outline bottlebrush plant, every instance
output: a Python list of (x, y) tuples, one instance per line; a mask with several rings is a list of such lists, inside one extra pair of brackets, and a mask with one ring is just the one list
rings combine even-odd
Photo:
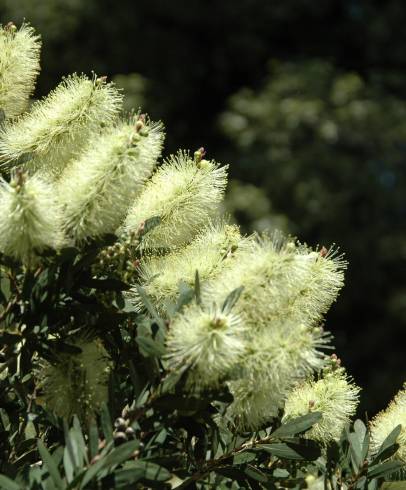
[(8, 490), (33, 489), (133, 489), (137, 488), (220, 489), (376, 489), (400, 484), (406, 461), (406, 429), (405, 390), (401, 391), (388, 408), (367, 426), (359, 419), (352, 423), (360, 391), (332, 352), (332, 335), (323, 329), (323, 318), (343, 286), (345, 262), (334, 249), (312, 249), (280, 234), (242, 236), (237, 226), (228, 223), (219, 210), (227, 183), (227, 167), (206, 158), (205, 150), (183, 151), (160, 161), (164, 135), (162, 126), (140, 113), (122, 114), (122, 94), (103, 77), (76, 75), (65, 78), (51, 94), (27, 107), (39, 68), (40, 41), (31, 26), (8, 24), (0, 28), (0, 101), (1, 109), (0, 158), (2, 173), (0, 193), (0, 250), (1, 254), (0, 329), (0, 487)]

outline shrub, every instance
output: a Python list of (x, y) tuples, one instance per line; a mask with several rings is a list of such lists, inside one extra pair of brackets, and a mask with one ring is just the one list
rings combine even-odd
[[(218, 215), (227, 180), (227, 168), (205, 158), (205, 150), (182, 151), (157, 166), (163, 143), (163, 127), (141, 114), (120, 114), (121, 93), (103, 77), (74, 75), (64, 80), (51, 94), (23, 113), (2, 93), (3, 119), (0, 137), (0, 156), (3, 173), (0, 195), (1, 254), (0, 365), (0, 487), (5, 489), (160, 488), (315, 488), (321, 480), (326, 488), (375, 488), (389, 476), (399, 477), (404, 466), (404, 433), (396, 418), (399, 411), (391, 408), (372, 423), (373, 443), (369, 451), (369, 433), (361, 420), (349, 425), (357, 405), (359, 389), (348, 376), (336, 355), (326, 355), (333, 337), (321, 327), (324, 317), (343, 285), (344, 259), (330, 248), (311, 249), (290, 237), (260, 235), (245, 236)], [(14, 40), (18, 35), (27, 41), (26, 50), (12, 51), (14, 63), (6, 63), (11, 51), (0, 52), (0, 77), (20, 77), (21, 66), (39, 56), (31, 28), (9, 24), (1, 29), (0, 35)], [(392, 405), (401, 408), (402, 393)]]

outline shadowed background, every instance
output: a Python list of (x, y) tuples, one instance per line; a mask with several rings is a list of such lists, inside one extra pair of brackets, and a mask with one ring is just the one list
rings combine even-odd
[(21, 22), (25, 17), (43, 36), (42, 67), (36, 97), (44, 96), (65, 74), (93, 70), (100, 75), (108, 75), (126, 90), (128, 107), (141, 107), (154, 118), (163, 120), (167, 128), (166, 155), (180, 147), (194, 149), (205, 145), (209, 156), (230, 165), (231, 179), (227, 202), (228, 210), (246, 231), (280, 228), (311, 244), (338, 244), (349, 262), (346, 287), (326, 319), (326, 327), (334, 333), (337, 350), (351, 374), (364, 389), (361, 408), (372, 414), (385, 406), (406, 379), (402, 338), (406, 323), (406, 34), (406, 6), (402, 0), (375, 1), (253, 0), (175, 0), (171, 2), (154, 0), (0, 0), (0, 22)]

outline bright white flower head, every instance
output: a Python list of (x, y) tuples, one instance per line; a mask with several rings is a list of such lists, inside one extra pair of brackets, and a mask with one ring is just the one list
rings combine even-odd
[(179, 370), (185, 367), (189, 367), (187, 382), (189, 386), (197, 388), (214, 388), (218, 386), (221, 379), (226, 377), (229, 373), (242, 358), (246, 347), (244, 335), (245, 329), (240, 317), (228, 311), (223, 311), (214, 306), (208, 309), (194, 304), (175, 317), (171, 323), (167, 339), (168, 363), (169, 369)]
[(370, 448), (372, 455), (376, 454), (379, 450), (386, 437), (400, 424), (402, 428), (397, 440), (399, 448), (394, 457), (406, 463), (406, 387), (401, 390), (398, 393), (385, 410), (379, 413), (370, 423), (371, 435), (371, 443)]
[(127, 232), (136, 231), (148, 218), (159, 217), (161, 221), (152, 231), (145, 235), (144, 243), (146, 247), (157, 248), (175, 248), (190, 242), (198, 231), (207, 224), (211, 216), (218, 210), (218, 206), (223, 197), (227, 179), (226, 167), (220, 167), (213, 161), (202, 160), (199, 164), (191, 158), (187, 152), (179, 152), (176, 156), (172, 156), (165, 164), (158, 169), (130, 210), (126, 219), (125, 226)]
[(145, 123), (132, 117), (129, 121), (122, 121), (100, 134), (94, 134), (83, 153), (68, 166), (58, 182), (58, 193), (64, 212), (64, 225), (67, 235), (73, 238), (75, 242), (82, 242), (89, 238), (95, 238), (107, 233), (114, 233), (125, 217), (128, 209), (139, 192), (142, 186), (151, 174), (162, 149), (163, 138), (162, 125)]
[(245, 286), (237, 307), (246, 320), (258, 331), (282, 320), (311, 326), (320, 321), (337, 296), (343, 284), (343, 269), (345, 265), (340, 258), (335, 259), (322, 253), (314, 252), (301, 245), (295, 245), (293, 241), (285, 241), (275, 235), (272, 239), (267, 237), (251, 241), (251, 247), (244, 252), (234, 266), (226, 271), (204, 288), (203, 295), (206, 301), (220, 300), (228, 295), (234, 289)]
[(355, 413), (358, 403), (358, 398), (360, 390), (347, 376), (343, 368), (337, 367), (331, 370), (326, 370), (322, 378), (317, 381), (309, 380), (297, 386), (289, 395), (286, 401), (283, 421), (305, 415), (311, 412), (320, 412), (322, 416), (321, 420), (314, 425), (305, 435), (308, 438), (325, 443), (339, 439), (345, 427)]
[(102, 125), (109, 125), (114, 121), (121, 109), (122, 96), (112, 84), (106, 83), (101, 78), (91, 80), (84, 76), (73, 75), (64, 79), (55, 90), (42, 100), (34, 103), (30, 112), (23, 115), (17, 121), (6, 124), (0, 135), (0, 159), (11, 167), (20, 158), (27, 158), (26, 166), (30, 169), (40, 169), (56, 178), (69, 159), (83, 147), (92, 133), (99, 130)]
[[(246, 240), (241, 237), (238, 227), (234, 225), (228, 225), (221, 221), (204, 228), (190, 244), (183, 248), (175, 250), (168, 255), (146, 258), (142, 261), (141, 270), (141, 281), (147, 293), (161, 311), (165, 311), (165, 305), (170, 301), (175, 301), (179, 291), (179, 285), (182, 281), (193, 287), (196, 271), (198, 271), (201, 283), (215, 277), (232, 264), (240, 252), (246, 245)], [(138, 301), (138, 294), (134, 290), (134, 298)]]
[(261, 425), (277, 415), (279, 409), (281, 409), (289, 392), (298, 381), (308, 376), (315, 370), (321, 369), (325, 364), (326, 356), (321, 350), (327, 346), (330, 336), (317, 327), (311, 328), (299, 324), (282, 321), (278, 324), (269, 325), (269, 329), (257, 332), (249, 330), (246, 339), (247, 348), (239, 375), (240, 379), (230, 381), (229, 386), (234, 399), (228, 411), (229, 415), (236, 420), (237, 425), (245, 429), (258, 429)]
[(26, 110), (29, 98), (33, 91), (35, 86), (35, 82), (40, 68), (39, 62), (41, 45), (39, 36), (36, 35), (34, 29), (26, 24), (23, 24), (19, 30), (11, 22), (5, 26), (0, 26), (0, 110), (4, 111), (6, 118), (14, 118)]
[(55, 197), (55, 189), (47, 182), (37, 176), (26, 177), (22, 172), (18, 171), (10, 184), (4, 181), (0, 182), (0, 251), (6, 255), (10, 256), (30, 266), (36, 261), (36, 253), (50, 247), (56, 249), (61, 246), (63, 239), (61, 221), (61, 213)]
[(108, 379), (111, 368), (111, 361), (107, 352), (100, 341), (96, 339), (92, 341), (79, 340), (74, 344), (83, 351), (79, 354), (71, 354), (65, 353), (60, 355), (56, 364), (52, 364), (47, 361), (42, 361), (39, 369), (36, 374), (39, 382), (39, 386), (43, 392), (41, 399), (46, 408), (61, 417), (68, 418), (75, 414), (84, 421), (99, 411), (103, 403), (108, 401)]

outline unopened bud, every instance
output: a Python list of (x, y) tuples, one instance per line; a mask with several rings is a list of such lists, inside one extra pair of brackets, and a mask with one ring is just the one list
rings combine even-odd
[(328, 249), (327, 248), (323, 246), (320, 250), (319, 255), (324, 258), (325, 257), (326, 257), (328, 253)]
[(11, 21), (9, 22), (5, 25), (5, 30), (12, 31), (10, 32), (14, 32), (18, 29), (17, 28), (13, 22)]
[(142, 120), (138, 120), (135, 125), (135, 129), (137, 133), (141, 131), (144, 127), (145, 125), (143, 121)]
[(206, 154), (206, 152), (204, 148), (202, 147), (200, 148), (194, 152), (194, 159), (196, 163), (200, 163)]
[(128, 425), (127, 424), (124, 418), (120, 417), (119, 417), (115, 420), (114, 425), (117, 428), (124, 428)]
[(135, 433), (134, 429), (131, 427), (127, 427), (125, 431), (125, 434), (129, 437), (134, 437)]
[(127, 437), (125, 433), (121, 431), (117, 432), (116, 432), (113, 437), (114, 437), (114, 441), (119, 444), (123, 443), (127, 441)]
[(104, 85), (107, 81), (107, 76), (101, 76), (96, 79), (96, 85)]

